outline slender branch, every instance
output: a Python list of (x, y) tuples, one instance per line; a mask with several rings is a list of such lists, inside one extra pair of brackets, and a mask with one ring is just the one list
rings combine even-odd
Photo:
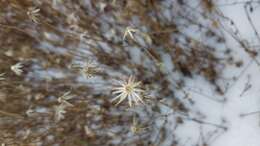
[(260, 114), (260, 111), (256, 111), (252, 112), (240, 114), (240, 117), (244, 117), (257, 114)]
[(249, 4), (249, 2), (245, 4), (244, 7), (245, 12), (248, 20), (257, 38), (260, 43), (260, 37), (258, 32), (252, 20), (250, 15), (249, 14), (247, 7), (248, 6), (250, 6), (251, 2)]

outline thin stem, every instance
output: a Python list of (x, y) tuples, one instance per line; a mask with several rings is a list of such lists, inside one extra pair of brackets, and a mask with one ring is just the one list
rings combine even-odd
[(18, 114), (7, 112), (0, 110), (0, 114), (7, 116), (16, 118), (23, 119), (24, 117)]
[(252, 112), (240, 114), (240, 117), (244, 117), (257, 114), (260, 114), (260, 111), (256, 111)]

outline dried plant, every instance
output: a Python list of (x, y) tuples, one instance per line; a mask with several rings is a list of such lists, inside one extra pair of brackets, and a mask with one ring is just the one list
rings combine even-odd
[(10, 67), (13, 72), (17, 75), (20, 76), (23, 72), (22, 67), (23, 69), (23, 67), (22, 63), (18, 62), (20, 63), (15, 63), (17, 64), (13, 65)]
[(38, 17), (40, 16), (39, 11), (40, 13), (40, 9), (31, 7), (31, 8), (28, 9), (27, 14), (30, 19), (35, 23), (39, 23)]
[(4, 73), (0, 73), (0, 81), (5, 80), (4, 75), (6, 74)]
[[(0, 144), (8, 146), (50, 146), (54, 145), (73, 146), (89, 145), (93, 146), (110, 145), (120, 145), (134, 146), (145, 145), (150, 146), (161, 145), (168, 137), (174, 137), (175, 131), (167, 128), (168, 116), (165, 111), (173, 112), (176, 116), (171, 117), (176, 123), (171, 127), (177, 127), (195, 113), (191, 107), (194, 101), (187, 93), (186, 89), (187, 85), (186, 80), (192, 79), (199, 76), (205, 79), (216, 92), (223, 95), (224, 89), (222, 83), (222, 71), (228, 63), (234, 66), (236, 62), (225, 43), (220, 22), (218, 22), (219, 12), (215, 9), (213, 0), (204, 1), (195, 7), (187, 0), (160, 1), (154, 0), (106, 0), (65, 1), (61, 0), (43, 1), (35, 0), (9, 0), (0, 2), (0, 60), (1, 64), (0, 69)], [(215, 125), (193, 119), (191, 120), (201, 124)], [(178, 146), (174, 138), (169, 143)], [(120, 82), (115, 88), (114, 84), (115, 80)], [(124, 81), (120, 80), (126, 76), (130, 77)], [(191, 31), (196, 33), (186, 33)], [(132, 106), (137, 104), (141, 106)], [(117, 101), (115, 105), (113, 101)]]
[(128, 80), (121, 83), (119, 87), (114, 87), (113, 90), (114, 90), (113, 93), (114, 94), (118, 95), (111, 100), (114, 101), (118, 99), (120, 99), (119, 100), (116, 105), (120, 104), (123, 101), (127, 99), (130, 107), (132, 106), (132, 102), (134, 102), (136, 104), (140, 103), (138, 102), (144, 103), (143, 98), (142, 100), (142, 95), (144, 92), (145, 91), (140, 88), (141, 82), (136, 82), (133, 76), (130, 76)]

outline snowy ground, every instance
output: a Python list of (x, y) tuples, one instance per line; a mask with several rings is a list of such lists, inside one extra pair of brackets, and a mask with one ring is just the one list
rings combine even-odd
[[(191, 96), (196, 101), (194, 106), (197, 110), (204, 118), (203, 120), (210, 123), (219, 124), (228, 127), (226, 131), (208, 124), (198, 124), (191, 121), (184, 124), (184, 126), (178, 129), (178, 136), (183, 138), (181, 144), (184, 146), (189, 146), (194, 145), (194, 143), (201, 145), (205, 142), (209, 145), (216, 146), (260, 146), (260, 121), (259, 114), (252, 114), (248, 116), (241, 117), (242, 114), (258, 111), (260, 110), (260, 100), (259, 96), (260, 90), (260, 79), (259, 75), (260, 71), (260, 66), (248, 56), (238, 44), (226, 33), (228, 44), (236, 54), (237, 59), (241, 59), (244, 63), (242, 67), (238, 69), (230, 68), (224, 71), (224, 76), (227, 78), (225, 82), (226, 82), (230, 85), (224, 95), (226, 99), (224, 103), (213, 101), (208, 98), (223, 98), (220, 96), (215, 94), (209, 86), (200, 79), (193, 81), (188, 85), (194, 90), (189, 91)], [(219, 2), (219, 7), (223, 14), (233, 20), (239, 31), (242, 38), (250, 42), (250, 44), (259, 45), (259, 41), (256, 37), (247, 19), (243, 4), (229, 5), (224, 5), (235, 1), (223, 0)], [(252, 14), (252, 19), (255, 26), (260, 32), (260, 20), (259, 22), (260, 11), (256, 9)], [(237, 80), (227, 80), (231, 77), (237, 77)], [(256, 46), (254, 49), (258, 50)], [(185, 139), (182, 137), (188, 137)]]

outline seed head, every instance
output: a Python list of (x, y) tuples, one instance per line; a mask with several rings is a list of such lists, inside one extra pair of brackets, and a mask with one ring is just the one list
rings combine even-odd
[(134, 40), (135, 39), (133, 33), (138, 32), (140, 31), (137, 29), (132, 28), (128, 26), (129, 27), (126, 27), (123, 38), (124, 41), (129, 34), (130, 38)]
[(114, 92), (113, 90), (112, 94), (118, 95), (112, 99), (112, 102), (118, 99), (120, 100), (116, 103), (116, 105), (120, 104), (123, 100), (127, 99), (130, 107), (132, 106), (132, 103), (134, 100), (135, 104), (138, 104), (139, 102), (144, 103), (142, 99), (142, 93), (145, 91), (140, 88), (141, 82), (136, 82), (133, 76), (131, 76), (127, 79), (129, 80), (124, 81), (121, 83), (120, 83), (119, 87), (117, 87), (113, 88)]
[(0, 73), (0, 81), (5, 80), (5, 76), (4, 78), (5, 73)]
[(39, 23), (39, 19), (38, 18), (40, 14), (39, 15), (40, 10), (41, 9), (37, 8), (32, 7), (28, 9), (27, 14), (30, 19), (35, 23)]
[(65, 110), (66, 106), (62, 104), (58, 105), (60, 106), (56, 106), (54, 107), (55, 113), (55, 121), (59, 122), (61, 120), (65, 118), (64, 114), (67, 112)]
[(11, 66), (11, 70), (17, 75), (20, 76), (22, 74), (23, 70), (22, 69), (23, 67), (22, 62), (21, 64), (20, 62), (16, 64)]
[(87, 61), (84, 63), (83, 64), (80, 69), (80, 71), (84, 78), (88, 79), (92, 77), (97, 73), (99, 72), (99, 70), (98, 66), (91, 61)]
[(75, 95), (72, 95), (70, 91), (69, 91), (67, 92), (66, 92), (61, 96), (58, 98), (58, 102), (65, 105), (66, 106), (74, 106), (72, 104), (67, 101), (75, 97)]

